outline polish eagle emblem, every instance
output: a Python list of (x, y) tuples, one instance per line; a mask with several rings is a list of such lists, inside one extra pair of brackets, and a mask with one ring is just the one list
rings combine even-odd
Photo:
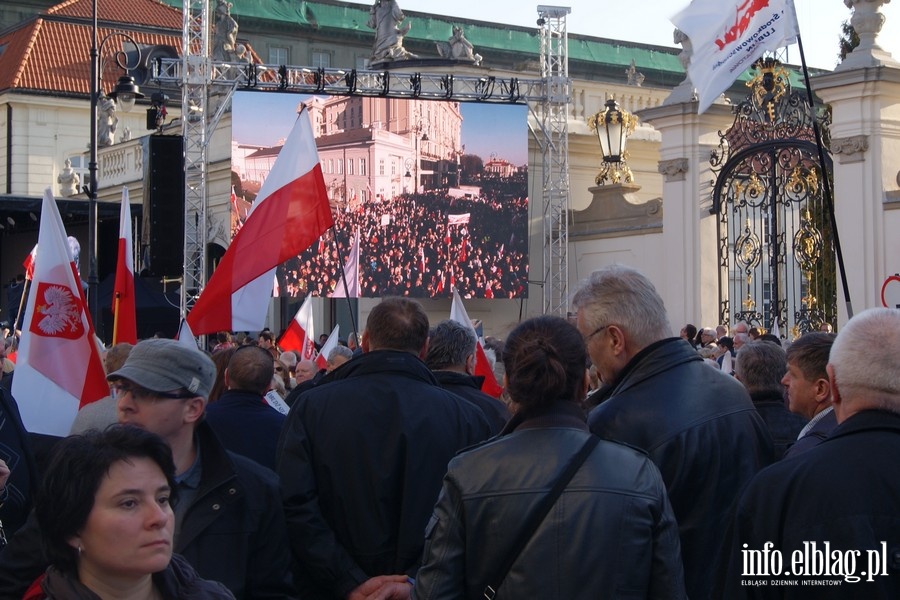
[(68, 287), (61, 285), (41, 283), (38, 287), (37, 300), (30, 327), (31, 332), (40, 335), (50, 337), (61, 337), (69, 339), (76, 339), (84, 335), (84, 327), (81, 316), (82, 312), (81, 302)]

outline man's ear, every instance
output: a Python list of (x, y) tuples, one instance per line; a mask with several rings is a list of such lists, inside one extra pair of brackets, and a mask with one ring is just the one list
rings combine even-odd
[(430, 338), (426, 338), (425, 342), (423, 346), (418, 355), (419, 358), (423, 361), (424, 361), (428, 351), (429, 346)]
[(223, 375), (225, 389), (230, 389), (231, 387), (230, 381), (229, 372), (228, 368), (226, 368)]
[(465, 368), (465, 372), (469, 375), (473, 375), (475, 372), (475, 368), (477, 359), (476, 354), (473, 353), (466, 357), (464, 368)]
[(185, 423), (195, 423), (201, 420), (204, 414), (206, 401), (203, 397), (196, 396), (186, 400), (183, 414)]
[(815, 398), (817, 403), (826, 402), (830, 400), (832, 395), (830, 382), (828, 378), (821, 378), (815, 381)]
[(362, 349), (363, 353), (368, 353), (370, 350), (369, 346), (369, 342), (368, 331), (363, 332), (361, 341), (360, 346)]

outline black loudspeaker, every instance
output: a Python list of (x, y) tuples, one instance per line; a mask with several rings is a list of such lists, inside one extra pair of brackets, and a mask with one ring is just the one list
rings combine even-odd
[(185, 191), (183, 142), (181, 136), (152, 135), (147, 137), (148, 143), (145, 165), (144, 223), (142, 239), (142, 257), (141, 274), (162, 277), (179, 277), (183, 271)]

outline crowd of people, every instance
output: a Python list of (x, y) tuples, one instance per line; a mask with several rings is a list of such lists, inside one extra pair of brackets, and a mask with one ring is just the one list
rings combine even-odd
[(286, 262), (280, 269), (279, 275), (288, 296), (329, 296), (337, 289), (341, 292), (340, 269), (349, 256), (355, 236), (359, 234), (358, 284), (361, 298), (392, 296), (425, 298), (448, 297), (454, 286), (463, 298), (519, 298), (527, 295), (528, 263), (528, 245), (527, 234), (528, 202), (526, 196), (495, 192), (475, 198), (454, 198), (442, 190), (415, 194), (406, 194), (387, 200), (359, 204), (355, 210), (336, 214), (335, 227), (303, 254)]
[(478, 342), (472, 329), (449, 320), (432, 325), (414, 298), (386, 297), (370, 312), (363, 333), (328, 351), (324, 364), (302, 359), (265, 330), (254, 338), (222, 332), (209, 353), (166, 338), (115, 346), (105, 357), (111, 396), (82, 408), (69, 436), (35, 449), (6, 386), (0, 384), (0, 441), (7, 452), (0, 459), (0, 513), (9, 543), (0, 550), (0, 598), (330, 599), (571, 598), (897, 598), (900, 594), (900, 470), (894, 452), (900, 450), (900, 309), (868, 309), (849, 320), (839, 333), (808, 332), (785, 349), (774, 340), (750, 339), (747, 323), (700, 331), (703, 346), (736, 347), (730, 369), (702, 358), (689, 327), (674, 337), (661, 297), (647, 277), (628, 267), (609, 266), (583, 280), (572, 299), (575, 319), (544, 316), (528, 319), (492, 346), (505, 374), (501, 399), (483, 393), (475, 369)]

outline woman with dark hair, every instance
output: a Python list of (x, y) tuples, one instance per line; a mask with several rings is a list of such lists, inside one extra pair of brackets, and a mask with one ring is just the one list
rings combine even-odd
[(25, 599), (70, 600), (110, 600), (122, 598), (189, 600), (226, 600), (234, 597), (222, 584), (201, 579), (186, 561), (172, 552), (174, 518), (171, 501), (175, 486), (175, 469), (170, 448), (156, 435), (135, 427), (114, 425), (101, 432), (95, 430), (61, 440), (55, 448), (35, 503), (35, 511), (50, 567), (25, 595)]
[[(479, 598), (539, 598), (543, 600), (609, 597), (685, 599), (684, 585), (677, 528), (659, 471), (645, 455), (626, 446), (596, 438), (589, 431), (580, 404), (588, 388), (585, 341), (576, 328), (560, 317), (544, 316), (523, 322), (509, 335), (502, 358), (506, 367), (505, 383), (515, 414), (498, 437), (455, 457), (450, 463), (434, 513), (427, 528), (423, 564), (414, 581), (411, 596), (418, 599)], [(406, 584), (387, 582), (375, 597), (401, 598)], [(590, 335), (604, 335), (604, 327)]]

